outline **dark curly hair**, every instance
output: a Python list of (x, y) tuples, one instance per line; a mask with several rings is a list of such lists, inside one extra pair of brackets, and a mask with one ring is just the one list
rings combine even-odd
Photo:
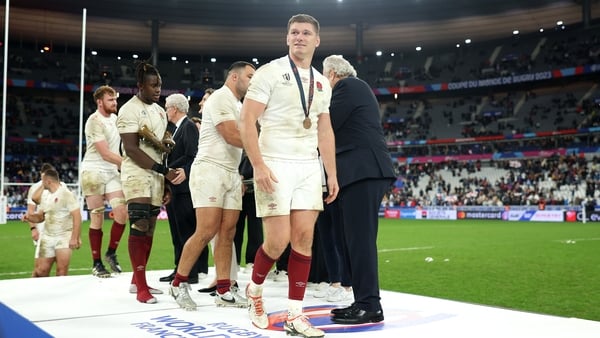
[(151, 75), (160, 76), (160, 74), (157, 68), (146, 60), (141, 60), (143, 61), (138, 62), (135, 69), (136, 81), (139, 83), (144, 83), (146, 76)]

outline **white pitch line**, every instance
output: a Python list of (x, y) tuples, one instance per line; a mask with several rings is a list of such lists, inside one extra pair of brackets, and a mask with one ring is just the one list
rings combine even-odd
[[(30, 276), (32, 272), (32, 270), (28, 271), (20, 272), (10, 272), (0, 273), (0, 276), (9, 276), (24, 275), (28, 275)], [(69, 271), (79, 271), (90, 270), (89, 268), (69, 268)]]
[(600, 238), (575, 238), (573, 239), (568, 239), (556, 240), (554, 241), (559, 242), (563, 243), (569, 241), (600, 241)]
[[(406, 251), (425, 250), (435, 248), (432, 246), (426, 246), (422, 247), (409, 247), (401, 248), (385, 249), (381, 249), (377, 251), (381, 253), (389, 252), (402, 251)], [(10, 272), (0, 273), (0, 277), (3, 276), (29, 275), (30, 275), (32, 271), (25, 271), (23, 272)], [(69, 271), (80, 271), (89, 270), (88, 268), (69, 268)]]
[(405, 251), (424, 250), (435, 248), (432, 246), (426, 246), (422, 247), (411, 247), (401, 248), (387, 249), (383, 249), (377, 251), (381, 253), (387, 252), (402, 251)]

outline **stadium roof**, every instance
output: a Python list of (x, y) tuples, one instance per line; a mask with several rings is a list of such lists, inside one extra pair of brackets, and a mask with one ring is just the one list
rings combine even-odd
[[(285, 53), (285, 27), (290, 16), (299, 12), (314, 15), (321, 23), (321, 46), (318, 52), (356, 55), (356, 24), (364, 26), (362, 49), (364, 55), (373, 55), (377, 49), (386, 52), (399, 52), (421, 46), (424, 50), (444, 46), (453, 46), (470, 37), (474, 42), (510, 36), (515, 29), (525, 34), (555, 27), (558, 20), (562, 20), (566, 26), (582, 22), (581, 1), (570, 0), (325, 0), (104, 0), (13, 0), (10, 4), (10, 39), (73, 46), (81, 46), (82, 14), (86, 7), (87, 21), (86, 47), (100, 51), (105, 49), (144, 53), (151, 51), (151, 19), (159, 20), (159, 50), (161, 54), (171, 54), (227, 56), (271, 56)], [(598, 0), (590, 0), (592, 4), (591, 18), (596, 18), (600, 12)]]

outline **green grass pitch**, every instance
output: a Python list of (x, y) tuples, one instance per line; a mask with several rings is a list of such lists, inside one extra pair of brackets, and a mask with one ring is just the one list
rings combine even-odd
[[(467, 221), (399, 220), (381, 219), (378, 240), (381, 289), (525, 311), (600, 321), (600, 224), (485, 221)], [(9, 220), (8, 224), (0, 225), (0, 279), (25, 278), (30, 275), (33, 264), (33, 248), (28, 224)], [(173, 268), (173, 254), (167, 221), (159, 221), (148, 267), (149, 270)], [(91, 274), (91, 256), (87, 236), (88, 223), (84, 222), (82, 234), (83, 247), (73, 254), (70, 274)], [(127, 251), (127, 232), (118, 250), (122, 268), (131, 272)], [(108, 240), (109, 222), (104, 227), (104, 240)]]

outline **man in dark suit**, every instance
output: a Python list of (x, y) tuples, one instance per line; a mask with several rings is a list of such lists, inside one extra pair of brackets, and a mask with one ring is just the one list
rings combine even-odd
[(343, 238), (342, 248), (345, 264), (342, 274), (350, 274), (354, 296), (354, 303), (349, 307), (332, 310), (332, 321), (341, 324), (358, 324), (370, 322), (381, 322), (384, 318), (380, 298), (378, 275), (378, 255), (377, 251), (378, 213), (383, 196), (395, 179), (395, 173), (389, 152), (386, 145), (379, 115), (379, 105), (369, 85), (356, 77), (356, 72), (350, 63), (340, 56), (333, 55), (326, 58), (323, 63), (323, 73), (330, 81), (332, 92), (330, 115), (336, 142), (337, 177), (340, 188), (337, 203), (331, 207), (337, 208), (337, 222)]
[[(170, 202), (166, 206), (174, 250), (175, 266), (179, 263), (184, 244), (195, 231), (196, 223), (195, 211), (192, 204), (188, 181), (191, 165), (197, 153), (199, 133), (198, 128), (186, 115), (189, 108), (189, 102), (183, 94), (172, 94), (166, 98), (165, 108), (167, 113), (169, 122), (168, 129), (172, 134), (176, 145), (168, 156), (167, 161), (168, 167), (177, 168), (177, 179), (167, 184), (171, 194)], [(208, 272), (207, 260), (201, 257), (192, 269), (189, 280), (190, 284), (198, 283), (199, 272), (204, 273)], [(161, 282), (171, 282), (175, 275), (175, 271), (171, 275), (159, 278)], [(208, 251), (202, 254), (208, 255)], [(205, 266), (201, 266), (203, 261)]]
[(240, 175), (241, 175), (245, 185), (242, 201), (242, 208), (236, 226), (236, 232), (234, 238), (236, 256), (238, 264), (242, 262), (241, 254), (243, 247), (244, 232), (247, 224), (247, 239), (245, 257), (246, 266), (245, 273), (251, 273), (255, 256), (258, 249), (263, 241), (263, 235), (262, 220), (256, 216), (256, 212), (255, 199), (252, 181), (253, 175), (253, 170), (250, 162), (246, 155), (243, 153), (239, 168)]

